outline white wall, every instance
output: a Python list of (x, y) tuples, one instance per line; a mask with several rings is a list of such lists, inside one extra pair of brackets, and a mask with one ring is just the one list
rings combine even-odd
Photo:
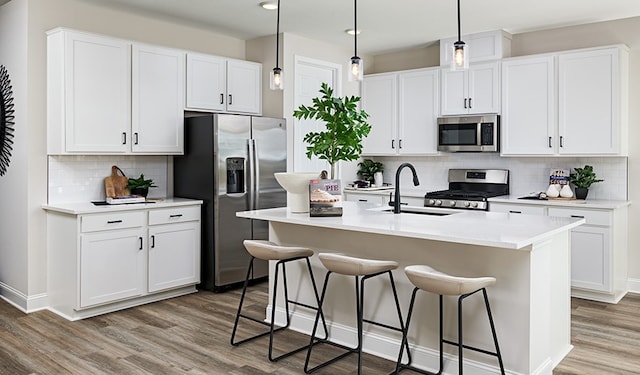
[[(25, 301), (28, 294), (28, 275), (26, 271), (28, 259), (27, 249), (29, 240), (28, 227), (28, 216), (29, 184), (34, 183), (29, 180), (28, 162), (29, 140), (27, 97), (27, 0), (14, 0), (0, 7), (0, 65), (4, 65), (9, 73), (13, 90), (15, 120), (12, 157), (6, 174), (0, 177), (0, 256), (0, 293), (14, 301)], [(46, 178), (41, 182), (46, 185)], [(24, 303), (19, 307), (25, 308)]]

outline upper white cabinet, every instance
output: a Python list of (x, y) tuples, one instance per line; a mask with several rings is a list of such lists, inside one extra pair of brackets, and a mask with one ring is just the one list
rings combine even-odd
[(501, 149), (503, 155), (553, 155), (555, 151), (554, 145), (556, 126), (555, 65), (553, 56), (507, 59), (502, 62), (502, 80)]
[(187, 85), (186, 108), (195, 110), (255, 114), (261, 114), (261, 87), (262, 65), (258, 63), (224, 58), (216, 56), (193, 53), (187, 53)]
[(48, 33), (47, 81), (47, 124), (48, 154), (108, 154), (119, 153), (166, 154), (183, 154), (184, 53), (185, 52), (143, 45), (134, 45), (132, 54), (132, 42), (59, 28)]
[(126, 41), (60, 29), (55, 29), (48, 34), (47, 65), (47, 90), (48, 154), (55, 154), (91, 152), (91, 153), (120, 153), (131, 150), (123, 135), (129, 135), (131, 128), (131, 51), (130, 43)]
[(370, 133), (364, 141), (363, 155), (422, 155), (437, 154), (437, 121), (439, 100), (438, 95), (438, 79), (439, 69), (422, 69), (365, 76), (362, 88), (362, 107), (370, 116), (368, 120), (372, 128)]
[(627, 147), (628, 53), (626, 47), (614, 46), (554, 54), (524, 57), (504, 60), (502, 64), (502, 155), (608, 156), (623, 156), (627, 154)]
[(594, 155), (627, 155), (626, 140), (627, 127), (628, 79), (628, 50), (622, 47), (612, 47), (559, 54), (558, 59), (558, 99), (559, 153), (575, 155), (585, 154)]
[(447, 68), (441, 68), (442, 79), (441, 90), (441, 115), (448, 115), (472, 114), (491, 113), (500, 113), (500, 88), (499, 84), (500, 78), (500, 61), (485, 63), (475, 64), (469, 65), (469, 69), (462, 71), (452, 71)]
[[(511, 53), (511, 34), (501, 30), (486, 32), (461, 36), (462, 41), (464, 41), (469, 51), (470, 63), (499, 60), (505, 57), (509, 57)], [(451, 64), (452, 50), (453, 44), (457, 41), (457, 37), (454, 37), (440, 40), (440, 66), (447, 66)]]
[(132, 132), (131, 146), (133, 152), (144, 153), (183, 154), (184, 134), (183, 128), (184, 120), (183, 105), (184, 101), (185, 53), (182, 51), (141, 44), (133, 44), (132, 73), (133, 80), (132, 91)]

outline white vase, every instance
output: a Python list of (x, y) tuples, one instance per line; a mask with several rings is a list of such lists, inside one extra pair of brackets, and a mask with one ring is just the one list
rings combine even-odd
[(383, 176), (382, 172), (376, 172), (374, 175), (374, 182), (375, 186), (379, 187), (383, 186)]
[(317, 179), (320, 174), (312, 172), (308, 173), (302, 172), (295, 172), (287, 173), (283, 172), (281, 173), (274, 173), (274, 175), (279, 184), (287, 191), (287, 198), (289, 211), (293, 213), (302, 213), (309, 212), (309, 181), (312, 179)]
[(564, 198), (569, 198), (573, 197), (573, 193), (569, 185), (567, 184), (565, 185), (564, 185), (560, 191), (560, 196)]
[(546, 195), (551, 198), (555, 198), (559, 197), (560, 193), (560, 190), (556, 184), (550, 184), (546, 192)]

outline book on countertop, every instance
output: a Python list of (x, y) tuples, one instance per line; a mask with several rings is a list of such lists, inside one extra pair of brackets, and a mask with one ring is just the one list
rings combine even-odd
[(565, 185), (569, 184), (570, 178), (570, 170), (568, 169), (555, 168), (550, 171), (549, 185), (550, 184), (554, 184)]
[(146, 201), (146, 198), (142, 196), (138, 195), (126, 195), (128, 196), (107, 197), (106, 199), (106, 203), (109, 204), (120, 204), (137, 203), (141, 203)]
[(310, 217), (342, 216), (341, 184), (339, 179), (315, 179), (310, 181), (309, 188), (309, 207)]

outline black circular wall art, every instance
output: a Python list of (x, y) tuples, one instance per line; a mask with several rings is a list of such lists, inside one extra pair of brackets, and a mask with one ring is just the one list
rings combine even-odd
[(6, 67), (0, 64), (0, 176), (5, 175), (10, 160), (13, 142), (14, 108), (11, 83)]

